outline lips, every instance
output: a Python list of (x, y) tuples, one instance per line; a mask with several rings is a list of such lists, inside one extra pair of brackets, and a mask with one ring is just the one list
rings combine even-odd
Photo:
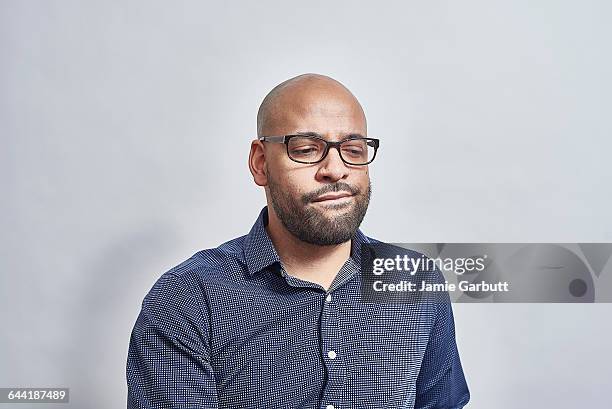
[(318, 202), (329, 201), (352, 196), (352, 194), (348, 192), (332, 192), (334, 193), (330, 193), (322, 195), (313, 200), (313, 202)]

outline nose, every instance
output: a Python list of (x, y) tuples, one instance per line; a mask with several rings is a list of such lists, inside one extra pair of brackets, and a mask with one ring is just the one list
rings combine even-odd
[(317, 180), (324, 182), (335, 182), (347, 178), (349, 170), (348, 166), (342, 161), (339, 150), (334, 147), (330, 147), (328, 154), (320, 164), (319, 168), (316, 175)]

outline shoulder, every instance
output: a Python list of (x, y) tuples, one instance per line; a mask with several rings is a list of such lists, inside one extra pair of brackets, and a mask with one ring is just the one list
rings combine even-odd
[(204, 249), (194, 254), (190, 257), (164, 272), (156, 281), (144, 299), (143, 304), (158, 304), (163, 301), (183, 302), (199, 301), (204, 295), (204, 290), (207, 284), (226, 281), (230, 280), (232, 275), (240, 275), (245, 269), (243, 250), (243, 242), (247, 236), (242, 236), (226, 242), (215, 248)]
[[(366, 236), (368, 240), (363, 243), (361, 255), (361, 263), (363, 279), (368, 286), (374, 283), (389, 283), (412, 282), (419, 289), (423, 283), (434, 284), (444, 284), (446, 280), (435, 258), (428, 255), (436, 252), (427, 250), (419, 251), (424, 246), (418, 246), (418, 251), (408, 244), (404, 243), (390, 243)], [(445, 304), (450, 301), (448, 291), (417, 291), (404, 294), (400, 292), (392, 296), (401, 298), (406, 296), (413, 297), (410, 302), (422, 304)], [(381, 293), (386, 297), (391, 297), (386, 293)]]
[(403, 256), (405, 255), (411, 258), (417, 259), (418, 258), (423, 258), (428, 259), (429, 257), (425, 254), (419, 251), (407, 247), (402, 243), (393, 243), (387, 242), (368, 236), (364, 234), (363, 236), (365, 239), (362, 244), (368, 245), (373, 251), (372, 255), (376, 257), (384, 257), (393, 258), (398, 255)]

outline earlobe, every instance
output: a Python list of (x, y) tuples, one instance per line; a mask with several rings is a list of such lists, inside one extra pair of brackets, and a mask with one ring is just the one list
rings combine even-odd
[(255, 140), (251, 143), (251, 147), (249, 157), (249, 168), (253, 176), (254, 181), (257, 185), (262, 186), (267, 186), (266, 162), (264, 150), (263, 145), (259, 140)]

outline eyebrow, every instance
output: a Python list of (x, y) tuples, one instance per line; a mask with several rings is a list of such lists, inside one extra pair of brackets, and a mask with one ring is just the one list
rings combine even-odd
[[(313, 136), (325, 139), (323, 135), (316, 132), (308, 131), (301, 132), (299, 131), (295, 133), (296, 135)], [(343, 140), (353, 138), (366, 138), (366, 137), (358, 133), (351, 133), (342, 137), (340, 140)]]

